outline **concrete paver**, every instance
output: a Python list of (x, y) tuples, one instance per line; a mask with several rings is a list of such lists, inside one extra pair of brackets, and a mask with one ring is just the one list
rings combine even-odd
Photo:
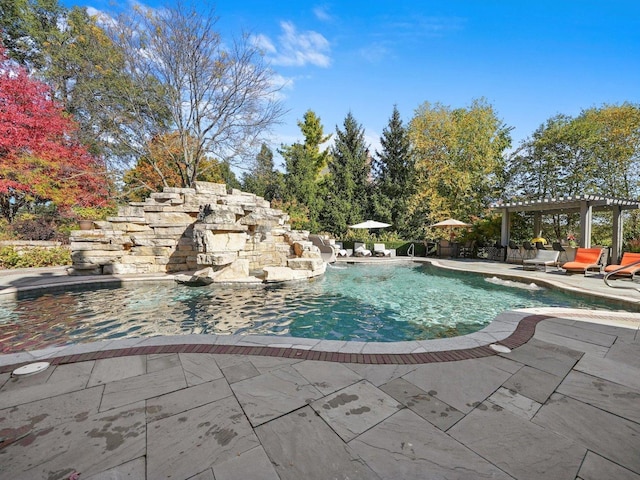
[(75, 421), (65, 423), (39, 430), (37, 426), (28, 435), (0, 450), (0, 464), (2, 464), (2, 478), (39, 479), (47, 478), (56, 479), (68, 478), (74, 471), (83, 472), (88, 476), (114, 467), (144, 455), (147, 450), (144, 401), (134, 404), (89, 416), (83, 416)]
[(340, 438), (310, 407), (307, 406), (256, 428), (256, 433), (276, 470), (281, 480), (319, 479), (362, 480), (375, 480), (379, 478), (363, 460), (347, 445)]
[(503, 357), (515, 360), (529, 366), (557, 376), (563, 376), (567, 374), (582, 356), (584, 352), (571, 349), (562, 346), (541, 341), (536, 338), (534, 338), (521, 347), (508, 354), (502, 355)]
[(541, 406), (541, 404), (508, 388), (501, 387), (489, 397), (487, 400), (493, 404), (501, 407), (518, 416), (531, 420)]
[(288, 366), (245, 380), (231, 384), (231, 388), (241, 404), (251, 423), (254, 427), (304, 406), (314, 400), (322, 397), (321, 392), (311, 384), (292, 367)]
[(465, 360), (458, 362), (434, 363), (419, 366), (413, 371), (402, 377), (438, 399), (464, 413), (468, 413), (500, 387), (511, 375), (508, 372), (471, 360)]
[[(640, 424), (621, 418), (616, 415), (555, 392), (546, 404), (542, 406), (532, 421), (548, 430), (556, 432), (581, 444), (590, 450), (603, 456), (626, 468), (640, 473)], [(621, 438), (626, 439), (622, 443)]]
[(572, 398), (640, 424), (640, 390), (635, 390), (602, 378), (587, 375), (577, 371), (571, 371), (563, 381), (561, 385), (557, 388), (557, 392)]
[(428, 475), (432, 478), (472, 479), (507, 479), (511, 478), (498, 467), (490, 463), (410, 410), (405, 408), (349, 443), (355, 451), (383, 479), (421, 479)]
[[(563, 478), (589, 480), (605, 478), (640, 480), (640, 416), (637, 407), (640, 396), (640, 316), (622, 312), (572, 311), (565, 309), (539, 309), (502, 313), (492, 325), (492, 333), (480, 333), (472, 343), (502, 341), (534, 313), (551, 317), (539, 322), (533, 338), (524, 337), (510, 353), (478, 358), (423, 357), (432, 363), (418, 363), (402, 345), (383, 348), (405, 364), (360, 364), (347, 355), (327, 361), (229, 353), (194, 353), (193, 348), (218, 342), (212, 337), (129, 339), (0, 356), (0, 366), (73, 353), (87, 354), (30, 377), (13, 378), (0, 372), (0, 479), (67, 479), (72, 472), (81, 472), (84, 480), (121, 478), (224, 479), (357, 479), (492, 478), (496, 479)], [(316, 352), (362, 352), (365, 346), (321, 341)], [(170, 347), (182, 343), (175, 351), (138, 353), (127, 356), (115, 349), (157, 345)], [(577, 289), (584, 280), (546, 274)], [(225, 337), (219, 345), (245, 345), (242, 338)], [(118, 352), (117, 358), (92, 358), (92, 352), (110, 352)], [(422, 352), (442, 352), (438, 343), (421, 345)], [(28, 286), (28, 279), (13, 273), (13, 285)], [(519, 274), (518, 267), (500, 265), (495, 271)], [(60, 273), (36, 281), (68, 280)], [(542, 272), (530, 272), (533, 281), (547, 280)], [(476, 263), (459, 262), (468, 270), (480, 269)], [(266, 345), (253, 337), (247, 346)], [(639, 292), (625, 291), (632, 299)], [(304, 345), (295, 338), (289, 345)]]
[(551, 395), (562, 381), (563, 377), (542, 371), (532, 367), (524, 366), (516, 372), (503, 385), (508, 389), (518, 393), (530, 399), (543, 404)]
[(455, 439), (515, 478), (522, 480), (537, 480), (542, 478), (565, 479), (574, 479), (586, 452), (586, 448), (563, 436), (533, 423), (497, 405), (487, 402), (481, 404), (447, 432)]
[(417, 414), (438, 428), (445, 431), (462, 418), (464, 414), (453, 407), (441, 401), (418, 387), (412, 383), (402, 378), (398, 378), (380, 386), (380, 389)]
[(315, 411), (344, 441), (348, 442), (363, 432), (384, 420), (402, 407), (397, 401), (365, 380), (363, 380), (310, 404)]
[(582, 480), (600, 480), (605, 479), (628, 480), (640, 480), (640, 475), (634, 473), (592, 452), (588, 452), (579, 472), (579, 478)]
[(147, 448), (147, 477), (155, 479), (188, 478), (205, 470), (220, 462), (229, 460), (259, 445), (258, 440), (236, 399), (230, 396), (154, 422), (148, 425)]

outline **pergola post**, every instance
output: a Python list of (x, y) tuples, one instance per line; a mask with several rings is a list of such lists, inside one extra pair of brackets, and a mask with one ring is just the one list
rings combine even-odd
[(511, 224), (510, 219), (510, 214), (509, 210), (505, 208), (506, 209), (502, 209), (501, 237), (501, 245), (505, 247), (508, 245), (510, 233), (510, 228)]
[(580, 238), (579, 245), (584, 248), (591, 248), (592, 211), (592, 207), (588, 202), (584, 200), (580, 202)]
[(612, 263), (618, 263), (621, 259), (623, 243), (623, 224), (622, 209), (618, 206), (613, 207), (613, 225), (612, 246), (611, 253), (612, 259)]
[(538, 237), (539, 236), (542, 229), (541, 227), (542, 223), (542, 217), (541, 212), (534, 212), (534, 237)]

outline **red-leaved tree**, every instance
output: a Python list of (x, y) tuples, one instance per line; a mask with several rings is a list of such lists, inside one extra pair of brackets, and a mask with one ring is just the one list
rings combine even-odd
[(27, 71), (6, 58), (4, 47), (0, 46), (0, 214), (10, 222), (19, 209), (29, 203), (41, 204), (52, 203), (63, 213), (69, 211), (71, 206), (103, 206), (108, 203), (107, 184), (103, 162), (90, 155), (84, 147), (75, 141), (76, 125), (64, 112), (62, 108), (52, 97), (50, 88), (45, 84), (30, 77)]

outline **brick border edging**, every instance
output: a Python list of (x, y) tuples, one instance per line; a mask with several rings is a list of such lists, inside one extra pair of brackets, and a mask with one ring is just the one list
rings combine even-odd
[[(433, 352), (390, 354), (371, 354), (330, 352), (291, 348), (270, 347), (266, 346), (256, 347), (229, 345), (187, 344), (175, 344), (171, 345), (135, 347), (91, 352), (43, 359), (54, 365), (59, 365), (118, 357), (138, 355), (173, 353), (194, 353), (227, 354), (258, 356), (265, 356), (346, 363), (389, 365), (423, 364), (474, 359), (492, 356), (499, 354), (487, 345), (464, 349)], [(529, 341), (534, 335), (536, 326), (539, 322), (554, 317), (547, 315), (530, 315), (520, 320), (514, 332), (504, 339), (495, 343), (514, 349)], [(39, 361), (34, 359), (33, 362), (22, 362), (17, 364), (0, 367), (0, 373), (6, 373), (11, 372), (22, 365)]]

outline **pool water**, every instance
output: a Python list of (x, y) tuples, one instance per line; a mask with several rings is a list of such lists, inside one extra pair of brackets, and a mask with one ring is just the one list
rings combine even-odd
[(519, 283), (499, 281), (468, 273), (445, 271), (427, 265), (407, 264), (329, 266), (325, 276), (308, 282), (273, 285), (189, 287), (172, 283), (128, 284), (118, 287), (46, 293), (18, 300), (0, 299), (0, 352), (6, 353), (74, 343), (133, 337), (184, 334), (244, 334), (277, 335), (335, 340), (384, 342), (440, 338), (467, 334), (481, 329), (501, 312), (516, 308), (543, 306), (559, 306), (581, 308), (606, 308), (606, 304), (577, 299), (559, 292)]

